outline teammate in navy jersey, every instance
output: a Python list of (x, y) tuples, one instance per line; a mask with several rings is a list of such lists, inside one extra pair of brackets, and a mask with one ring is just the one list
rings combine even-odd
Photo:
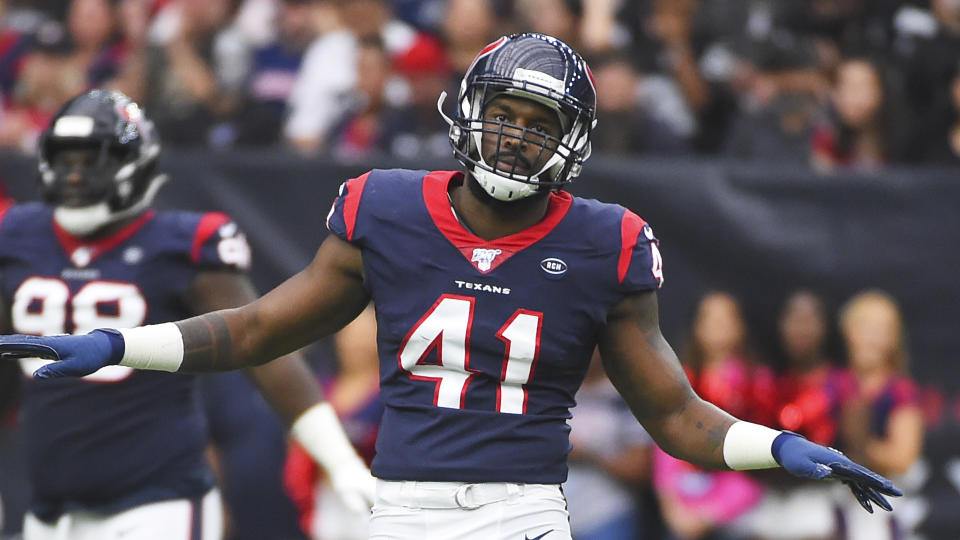
[[(237, 306), (256, 298), (246, 273), (251, 253), (241, 229), (224, 214), (150, 210), (151, 199), (165, 180), (155, 169), (160, 148), (151, 124), (136, 104), (120, 93), (95, 89), (70, 100), (55, 116), (41, 139), (38, 158), (43, 202), (13, 206), (0, 215), (0, 329), (41, 336), (87, 332), (100, 326), (130, 327), (176, 320), (197, 313)], [(122, 533), (138, 539), (219, 538), (222, 527), (218, 496), (205, 456), (207, 441), (206, 421), (197, 402), (194, 377), (111, 366), (79, 379), (39, 381), (29, 376), (47, 360), (20, 358), (25, 375), (21, 409), (33, 498), (24, 526), (25, 539), (113, 539)], [(314, 429), (313, 455), (340, 480), (341, 493), (363, 507), (357, 497), (373, 499), (373, 480), (326, 406), (308, 368), (298, 356), (287, 356), (248, 373), (285, 422), (293, 424), (295, 433)]]
[(263, 297), (238, 309), (219, 311), (173, 323), (53, 338), (13, 336), (0, 339), (0, 353), (60, 359), (39, 369), (34, 376), (46, 379), (84, 374), (110, 364), (139, 368), (199, 372), (240, 368), (295, 350), (346, 325), (372, 300), (376, 308), (384, 413), (372, 468), (378, 487), (371, 522), (371, 538), (546, 538), (570, 538), (565, 502), (558, 486), (566, 477), (569, 411), (596, 344), (611, 380), (656, 442), (671, 454), (705, 467), (744, 469), (782, 466), (800, 476), (839, 479), (848, 483), (865, 508), (890, 507), (884, 496), (900, 494), (890, 482), (837, 453), (796, 435), (737, 420), (696, 396), (659, 328), (656, 290), (662, 282), (661, 258), (653, 231), (639, 216), (619, 206), (577, 198), (561, 190), (589, 157), (596, 96), (590, 72), (581, 57), (563, 42), (539, 33), (505, 36), (483, 49), (465, 74), (449, 123), (451, 143), (465, 171), (374, 171), (345, 183), (327, 219), (331, 232), (308, 267)]

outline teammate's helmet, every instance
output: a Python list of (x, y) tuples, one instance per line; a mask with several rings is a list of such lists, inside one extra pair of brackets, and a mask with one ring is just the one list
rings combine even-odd
[[(455, 155), (474, 176), (487, 193), (498, 200), (513, 200), (537, 193), (541, 188), (558, 189), (578, 175), (583, 162), (590, 156), (590, 133), (595, 124), (596, 91), (590, 70), (581, 56), (565, 43), (553, 37), (537, 33), (524, 33), (502, 37), (484, 48), (469, 67), (462, 81), (456, 107), (451, 118), (444, 116), (450, 126), (449, 136)], [(490, 100), (503, 94), (527, 98), (547, 106), (558, 113), (563, 131), (562, 139), (531, 133), (521, 127), (483, 119), (483, 109)], [(503, 171), (486, 162), (479, 151), (483, 134), (488, 133), (502, 137), (505, 125), (524, 139), (526, 143), (540, 147), (541, 155), (553, 154), (540, 169), (520, 174), (516, 171)], [(443, 114), (442, 105), (446, 95), (442, 94), (438, 106)]]
[[(56, 113), (39, 140), (38, 151), (38, 166), (42, 197), (55, 208), (55, 220), (70, 233), (84, 235), (93, 232), (107, 224), (140, 213), (150, 205), (155, 194), (167, 177), (155, 173), (160, 145), (152, 123), (144, 115), (139, 105), (120, 92), (100, 89), (94, 89), (72, 98)], [(75, 167), (61, 165), (56, 158), (59, 152), (82, 149), (96, 156), (83, 166), (81, 182), (72, 182), (68, 179)]]

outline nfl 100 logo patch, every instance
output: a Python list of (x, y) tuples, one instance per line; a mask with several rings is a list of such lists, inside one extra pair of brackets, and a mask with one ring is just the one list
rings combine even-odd
[(502, 253), (502, 249), (475, 248), (471, 258), (471, 262), (476, 264), (477, 268), (482, 272), (489, 271), (494, 260), (498, 255)]

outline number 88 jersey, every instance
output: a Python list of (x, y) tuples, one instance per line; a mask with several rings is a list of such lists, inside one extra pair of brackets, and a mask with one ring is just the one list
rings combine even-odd
[[(207, 428), (195, 401), (193, 377), (110, 366), (82, 379), (33, 380), (30, 376), (43, 360), (23, 359), (24, 388), (21, 412), (34, 495), (33, 510), (40, 518), (53, 518), (66, 509), (86, 508), (107, 513), (154, 500), (199, 496), (213, 484), (203, 458)], [(128, 327), (178, 320), (191, 315), (186, 294), (196, 274), (207, 269), (247, 268), (250, 254), (244, 237), (226, 215), (149, 211), (117, 232), (95, 241), (84, 241), (55, 226), (50, 207), (36, 203), (11, 207), (0, 220), (0, 291), (6, 303), (13, 332), (40, 335), (86, 332), (99, 327)]]
[(376, 476), (387, 479), (429, 481), (559, 483), (566, 479), (566, 456), (569, 448), (567, 419), (609, 309), (628, 293), (658, 288), (662, 280), (660, 256), (652, 231), (639, 217), (621, 207), (578, 198), (564, 192), (552, 193), (546, 218), (532, 228), (489, 242), (472, 235), (457, 219), (447, 198), (450, 182), (463, 182), (462, 172), (374, 171), (345, 183), (328, 216), (328, 229), (361, 249), (367, 286), (376, 307), (381, 368), (381, 394), (385, 410), (372, 469)]

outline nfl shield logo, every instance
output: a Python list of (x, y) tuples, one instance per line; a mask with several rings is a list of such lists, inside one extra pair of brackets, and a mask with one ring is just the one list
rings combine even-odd
[(502, 250), (498, 249), (475, 248), (472, 255), (471, 262), (476, 263), (477, 268), (482, 272), (490, 270), (492, 263), (496, 256), (502, 253)]

